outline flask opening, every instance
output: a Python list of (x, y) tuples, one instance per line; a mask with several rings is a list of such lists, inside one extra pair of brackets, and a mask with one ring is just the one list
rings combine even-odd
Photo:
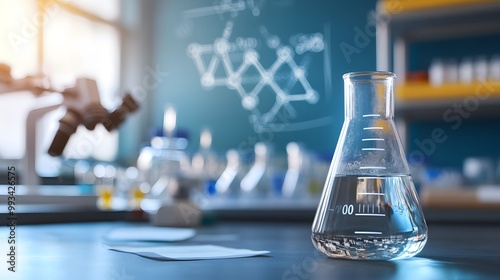
[(395, 79), (397, 75), (391, 72), (383, 71), (363, 71), (361, 72), (353, 72), (347, 73), (342, 76), (344, 80), (349, 79), (352, 81), (371, 81), (378, 80)]

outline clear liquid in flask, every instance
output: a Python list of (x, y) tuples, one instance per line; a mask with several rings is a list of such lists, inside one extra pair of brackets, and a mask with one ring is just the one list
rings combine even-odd
[(332, 178), (329, 199), (322, 202), (316, 217), (313, 228), (312, 239), (313, 243), (317, 249), (329, 257), (353, 259), (371, 259), (378, 260), (404, 258), (414, 256), (423, 249), (427, 239), (427, 228), (410, 176), (373, 176), (351, 175), (349, 176), (337, 176)]

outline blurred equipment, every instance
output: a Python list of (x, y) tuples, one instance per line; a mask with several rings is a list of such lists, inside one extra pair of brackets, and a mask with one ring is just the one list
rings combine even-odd
[(185, 152), (188, 142), (186, 138), (175, 136), (176, 120), (176, 113), (174, 108), (168, 106), (164, 113), (164, 117), (163, 132), (158, 136), (153, 136), (149, 146), (143, 148), (140, 153), (137, 162), (138, 169), (145, 174), (146, 180), (152, 188), (147, 197), (159, 201), (169, 200), (172, 194), (177, 188), (177, 177), (189, 167), (189, 158)]
[(0, 64), (0, 93), (8, 93), (22, 91), (31, 91), (34, 95), (39, 96), (46, 91), (52, 91), (44, 86), (45, 82), (43, 78), (39, 77), (28, 76), (22, 79), (13, 79), (10, 66), (4, 64)]
[(123, 98), (122, 103), (114, 112), (110, 113), (101, 105), (97, 84), (95, 80), (84, 78), (78, 78), (74, 87), (66, 89), (62, 92), (64, 99), (62, 105), (66, 107), (67, 111), (65, 115), (60, 121), (60, 126), (49, 149), (49, 154), (53, 156), (60, 156), (62, 153), (71, 135), (75, 132), (77, 127), (82, 124), (89, 130), (94, 130), (97, 124), (102, 123), (106, 128), (109, 131), (118, 127), (129, 113), (138, 109), (139, 105), (129, 93)]
[(310, 163), (308, 158), (303, 148), (296, 143), (292, 142), (287, 145), (286, 149), (288, 156), (288, 168), (284, 180), (282, 191), (283, 196), (287, 198), (304, 199), (310, 196), (308, 188), (310, 177), (309, 171)]
[(97, 124), (102, 123), (109, 130), (116, 128), (122, 123), (127, 114), (136, 110), (139, 106), (136, 100), (129, 94), (124, 97), (122, 105), (115, 110), (114, 112), (110, 113), (102, 106), (96, 82), (87, 78), (81, 78), (77, 79), (74, 86), (63, 90), (57, 90), (52, 88), (47, 77), (33, 77), (29, 76), (22, 79), (13, 79), (8, 65), (0, 64), (0, 93), (8, 93), (20, 91), (31, 91), (34, 95), (41, 96), (37, 105), (29, 114), (27, 118), (26, 130), (26, 150), (24, 158), (24, 172), (23, 177), (25, 180), (24, 184), (30, 186), (35, 186), (39, 185), (39, 179), (35, 171), (36, 128), (36, 124), (43, 115), (61, 106), (65, 107), (67, 111), (60, 121), (60, 125), (58, 130), (49, 149), (48, 153), (53, 156), (60, 156), (62, 153), (70, 137), (76, 130), (79, 125), (83, 124), (88, 130), (94, 130)]
[(198, 177), (203, 183), (201, 187), (201, 192), (207, 195), (212, 196), (216, 195), (216, 181), (222, 173), (221, 166), (217, 154), (211, 149), (212, 139), (212, 133), (207, 129), (203, 129), (200, 135), (200, 147), (198, 151), (193, 155), (192, 159), (191, 170), (194, 176)]
[(241, 190), (242, 196), (250, 198), (261, 198), (265, 197), (269, 195), (272, 187), (272, 172), (270, 162), (270, 147), (265, 143), (260, 142), (255, 144), (254, 151), (255, 149), (255, 160), (254, 164), (249, 171), (241, 181)]
[(473, 157), (469, 157), (464, 160), (463, 167), (463, 174), (466, 181), (469, 186), (492, 185), (495, 180), (495, 164), (493, 160), (489, 158)]
[(215, 184), (215, 188), (217, 196), (229, 197), (233, 197), (238, 195), (240, 191), (240, 186), (243, 175), (243, 171), (240, 154), (236, 150), (232, 149), (226, 152), (227, 165), (225, 169)]
[[(140, 208), (148, 214), (153, 225), (159, 226), (193, 227), (198, 225), (201, 220), (201, 211), (193, 196), (194, 190), (202, 185), (200, 177), (193, 176), (190, 172), (189, 158), (185, 152), (188, 142), (186, 138), (176, 134), (176, 110), (168, 105), (164, 112), (163, 132), (161, 136), (154, 136), (151, 140), (151, 146), (142, 149), (138, 158), (137, 163), (139, 172), (145, 173), (146, 181), (150, 186), (150, 190), (145, 191), (145, 197), (140, 203)], [(143, 191), (148, 187), (142, 186)]]
[(312, 237), (313, 243), (318, 250), (329, 257), (351, 259), (389, 259), (411, 257), (421, 251), (427, 240), (427, 228), (411, 177), (410, 172), (394, 122), (394, 110), (393, 87), (395, 75), (389, 72), (357, 72), (344, 75), (345, 89), (345, 120), (319, 206), (314, 220)]
[(463, 57), (458, 65), (455, 59), (451, 58), (445, 60), (438, 58), (433, 59), (429, 67), (428, 73), (429, 77), (429, 83), (433, 86), (437, 87), (446, 84), (457, 84), (459, 83), (467, 85), (475, 82), (496, 81), (500, 81), (500, 59), (498, 55), (494, 55), (489, 59), (485, 56), (477, 56), (474, 60), (470, 57)]

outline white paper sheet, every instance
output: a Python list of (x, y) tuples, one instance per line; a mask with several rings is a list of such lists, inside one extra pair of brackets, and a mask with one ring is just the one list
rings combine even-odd
[(158, 241), (169, 242), (182, 241), (194, 237), (196, 233), (195, 229), (173, 228), (145, 227), (125, 227), (123, 228), (116, 228), (107, 233), (107, 235), (103, 238), (107, 241), (117, 242), (126, 241)]
[(169, 246), (147, 247), (140, 248), (136, 247), (117, 246), (109, 247), (109, 249), (120, 252), (129, 253), (156, 260), (200, 260), (215, 259), (238, 258), (257, 256), (270, 253), (270, 251), (256, 251), (244, 249), (237, 249), (212, 245), (187, 245), (185, 246)]

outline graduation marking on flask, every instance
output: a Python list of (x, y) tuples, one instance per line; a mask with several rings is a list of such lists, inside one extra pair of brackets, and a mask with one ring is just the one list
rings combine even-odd
[(375, 176), (361, 176), (357, 178), (359, 179), (357, 180), (361, 180), (376, 179), (385, 180), (386, 178), (387, 177)]
[(366, 192), (359, 192), (356, 194), (361, 195), (378, 195), (382, 196), (386, 195), (384, 193), (380, 193)]
[(356, 213), (355, 216), (373, 216), (384, 217), (385, 215), (385, 214), (369, 213)]
[(385, 149), (383, 148), (362, 148), (363, 151), (385, 151)]
[(363, 138), (362, 141), (385, 141), (385, 139), (381, 138)]
[(370, 210), (370, 205), (360, 204), (358, 204), (358, 213), (355, 213), (355, 216), (375, 216), (382, 217), (387, 215), (385, 213), (381, 213), (380, 209), (381, 211), (380, 205), (377, 205), (377, 212), (379, 213), (375, 213), (375, 205), (371, 205), (371, 209)]
[(355, 234), (372, 234), (381, 235), (382, 233), (383, 232), (371, 231), (354, 231)]
[(358, 168), (362, 170), (367, 169), (376, 169), (385, 170), (386, 168), (387, 167), (377, 166), (366, 166)]

